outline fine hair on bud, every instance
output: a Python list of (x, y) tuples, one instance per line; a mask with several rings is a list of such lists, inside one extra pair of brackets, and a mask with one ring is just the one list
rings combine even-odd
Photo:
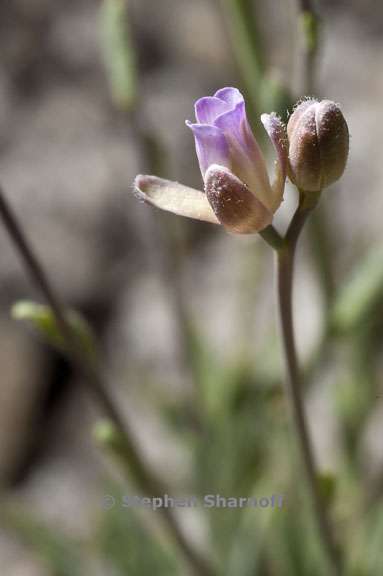
[(272, 214), (256, 197), (241, 180), (234, 175), (230, 170), (224, 167), (216, 165), (212, 165), (207, 171), (206, 176), (205, 189), (207, 197), (218, 219), (225, 228), (234, 233), (243, 234), (248, 234), (257, 232), (270, 224), (272, 220)]
[(338, 105), (330, 100), (316, 101), (311, 98), (300, 103), (295, 109), (288, 122), (287, 129), (289, 144), (289, 158), (288, 173), (290, 180), (303, 192), (319, 192), (339, 179), (342, 175), (346, 166), (349, 147), (349, 135), (347, 123)]

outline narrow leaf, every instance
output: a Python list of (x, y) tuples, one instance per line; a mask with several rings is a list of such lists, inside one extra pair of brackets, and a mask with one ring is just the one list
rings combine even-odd
[[(58, 349), (62, 352), (66, 352), (66, 345), (62, 335), (59, 329), (54, 315), (50, 307), (30, 301), (21, 301), (13, 305), (11, 312), (12, 318), (27, 322), (54, 347)], [(91, 357), (95, 357), (97, 348), (93, 331), (85, 319), (77, 312), (73, 310), (68, 310), (66, 316), (68, 323), (86, 353)]]
[(101, 11), (101, 38), (102, 54), (108, 77), (112, 98), (117, 107), (125, 111), (130, 110), (135, 104), (137, 92), (137, 81), (136, 74), (135, 55), (130, 35), (127, 4), (127, 0), (103, 0)]
[(372, 318), (377, 306), (382, 302), (383, 292), (383, 251), (380, 246), (371, 250), (365, 259), (361, 263), (356, 266), (349, 279), (340, 290), (334, 306), (331, 319), (332, 327), (338, 332), (346, 332), (357, 329), (367, 320)]

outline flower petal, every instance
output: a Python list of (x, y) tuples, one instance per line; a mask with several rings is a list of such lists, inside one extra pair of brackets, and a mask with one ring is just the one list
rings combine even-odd
[(229, 231), (242, 234), (255, 233), (269, 225), (272, 221), (273, 215), (254, 195), (243, 182), (228, 169), (222, 166), (213, 165), (207, 170), (205, 187), (206, 195), (218, 219)]
[(186, 125), (192, 130), (195, 138), (196, 151), (203, 179), (207, 170), (211, 164), (219, 164), (225, 166), (230, 167), (229, 147), (223, 132), (217, 127), (204, 124), (193, 124), (187, 121), (186, 120)]
[(202, 192), (175, 182), (163, 179), (156, 176), (144, 175), (139, 175), (135, 178), (134, 185), (134, 190), (137, 197), (141, 200), (164, 210), (183, 216), (218, 224), (220, 224), (214, 213), (205, 194)]
[(215, 120), (214, 125), (221, 129), (225, 134), (234, 136), (238, 140), (242, 140), (242, 135), (241, 126), (244, 120), (246, 120), (246, 115), (245, 104), (243, 100), (235, 105), (235, 106), (219, 115)]
[(231, 169), (250, 189), (267, 208), (272, 209), (273, 205), (272, 198), (272, 192), (263, 155), (249, 125), (246, 115), (245, 104), (242, 98), (233, 109), (228, 112), (222, 114), (215, 120), (215, 126), (221, 129), (229, 145), (229, 151), (231, 162)]
[(288, 160), (288, 143), (286, 129), (285, 125), (275, 113), (261, 115), (261, 120), (265, 128), (277, 154), (275, 178), (272, 185), (273, 197), (273, 210), (275, 211), (282, 201), (287, 172)]
[(197, 123), (204, 124), (208, 124), (212, 125), (217, 117), (224, 112), (230, 110), (230, 105), (222, 100), (218, 98), (214, 97), (203, 97), (196, 101), (195, 106), (195, 114)]
[(241, 93), (237, 88), (230, 87), (226, 87), (217, 91), (214, 95), (214, 97), (218, 98), (223, 101), (229, 104), (231, 108), (235, 107), (239, 103), (244, 101), (243, 95)]

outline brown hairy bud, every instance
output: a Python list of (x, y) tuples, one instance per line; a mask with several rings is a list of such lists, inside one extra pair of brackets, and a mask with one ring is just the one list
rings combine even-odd
[(305, 192), (318, 192), (340, 178), (344, 171), (347, 161), (349, 146), (349, 134), (347, 124), (338, 105), (331, 101), (325, 100), (319, 102), (315, 100), (305, 100), (298, 105), (290, 117), (287, 127), (289, 143), (289, 159), (288, 174), (291, 181), (301, 190)]
[(205, 176), (205, 191), (209, 202), (216, 216), (223, 226), (232, 232), (243, 234), (254, 233), (266, 227), (271, 223), (273, 215), (256, 197), (242, 181), (227, 168), (213, 164), (208, 169)]

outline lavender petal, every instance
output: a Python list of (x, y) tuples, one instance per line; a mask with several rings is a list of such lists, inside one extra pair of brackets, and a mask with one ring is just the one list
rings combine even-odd
[(239, 103), (244, 101), (243, 96), (237, 88), (230, 87), (226, 87), (217, 91), (214, 95), (214, 97), (218, 98), (223, 101), (230, 105), (231, 108), (235, 107)]
[(249, 125), (246, 115), (245, 104), (242, 100), (230, 111), (219, 116), (215, 121), (215, 125), (222, 130), (229, 145), (232, 171), (242, 180), (264, 205), (270, 209), (272, 208), (271, 198), (272, 194), (271, 188), (263, 155)]
[(195, 139), (196, 151), (203, 179), (207, 170), (211, 164), (219, 164), (225, 166), (230, 167), (229, 147), (223, 132), (217, 127), (204, 124), (193, 124), (187, 121), (186, 124), (193, 132)]
[(213, 97), (203, 97), (198, 100), (195, 104), (195, 114), (197, 123), (213, 125), (216, 118), (221, 114), (229, 110), (231, 106), (219, 98)]

